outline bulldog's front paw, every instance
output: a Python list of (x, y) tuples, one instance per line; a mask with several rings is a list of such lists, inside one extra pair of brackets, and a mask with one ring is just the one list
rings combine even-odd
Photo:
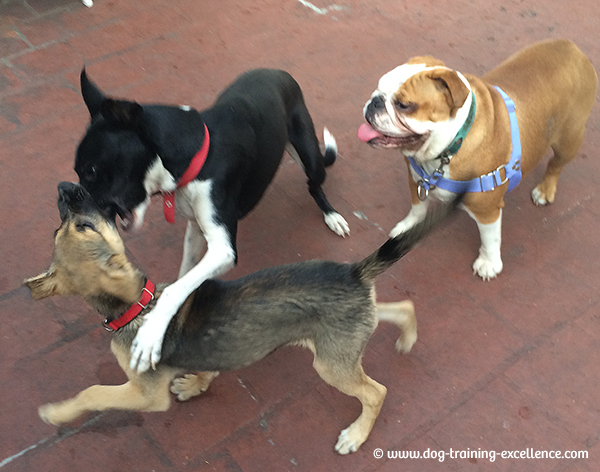
[(414, 225), (409, 222), (406, 222), (406, 219), (401, 221), (390, 231), (389, 236), (390, 238), (394, 238), (399, 235), (406, 232), (407, 231)]
[(503, 265), (502, 261), (499, 257), (492, 260), (486, 256), (482, 254), (480, 254), (473, 264), (473, 272), (479, 275), (484, 281), (488, 281), (493, 278), (494, 278), (502, 271)]

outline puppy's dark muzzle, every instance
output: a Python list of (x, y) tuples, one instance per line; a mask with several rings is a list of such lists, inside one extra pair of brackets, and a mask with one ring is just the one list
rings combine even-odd
[(69, 212), (76, 213), (88, 213), (94, 211), (98, 212), (98, 209), (90, 194), (79, 184), (71, 182), (60, 182), (58, 186), (58, 205), (61, 221), (64, 222), (67, 217)]

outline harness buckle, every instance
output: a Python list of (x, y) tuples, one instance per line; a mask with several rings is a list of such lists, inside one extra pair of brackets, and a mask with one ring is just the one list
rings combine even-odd
[[(506, 172), (506, 168), (506, 164), (501, 164), (503, 165), (498, 166), (495, 170), (484, 175), (479, 177), (480, 191), (483, 193), (487, 191), (493, 190), (503, 185), (509, 181), (508, 176), (508, 172)], [(493, 188), (489, 189), (484, 189), (483, 182), (483, 177), (491, 176), (494, 184)], [(505, 177), (502, 181), (498, 182), (497, 176), (503, 168), (505, 171)]]
[(428, 185), (429, 188), (425, 188), (425, 182), (422, 178), (417, 183), (418, 189), (417, 187), (417, 192), (419, 200), (423, 202), (427, 198), (429, 193), (429, 189), (433, 189), (435, 188), (435, 184), (434, 186), (430, 186)]
[[(509, 180), (508, 177), (508, 173), (506, 170), (506, 164), (503, 164), (499, 166), (498, 167), (494, 172), (494, 182), (497, 188), (498, 187), (504, 185)], [(499, 173), (501, 169), (504, 169), (505, 171), (505, 177), (501, 182), (500, 184), (497, 184), (495, 176), (495, 172), (497, 172)]]

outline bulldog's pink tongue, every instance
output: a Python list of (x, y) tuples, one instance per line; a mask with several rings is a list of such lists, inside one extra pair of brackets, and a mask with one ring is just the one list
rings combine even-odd
[(369, 124), (365, 123), (359, 127), (358, 134), (358, 138), (363, 142), (368, 142), (373, 139), (378, 137), (382, 137), (383, 135), (377, 131)]

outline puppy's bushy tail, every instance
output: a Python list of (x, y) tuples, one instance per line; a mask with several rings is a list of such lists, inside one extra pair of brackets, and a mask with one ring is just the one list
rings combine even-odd
[(324, 166), (327, 167), (332, 165), (336, 161), (337, 157), (337, 144), (335, 139), (326, 127), (324, 129), (324, 137), (325, 153), (323, 157)]
[(386, 270), (404, 256), (437, 225), (453, 212), (463, 199), (463, 195), (460, 195), (450, 203), (437, 203), (432, 205), (424, 220), (414, 226), (405, 232), (393, 238), (388, 239), (378, 250), (359, 262), (354, 264), (355, 273), (363, 280), (371, 280)]

